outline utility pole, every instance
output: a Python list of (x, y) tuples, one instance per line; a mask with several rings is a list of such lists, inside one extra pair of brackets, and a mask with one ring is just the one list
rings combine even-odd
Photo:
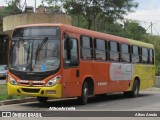
[(153, 23), (151, 21), (151, 35), (153, 35)]
[(35, 1), (35, 14), (36, 12), (36, 0)]
[(151, 35), (153, 35), (153, 24), (152, 21), (149, 27), (148, 27), (146, 31), (148, 31), (151, 27)]

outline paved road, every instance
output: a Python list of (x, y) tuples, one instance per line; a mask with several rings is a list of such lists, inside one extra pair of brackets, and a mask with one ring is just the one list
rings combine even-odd
[(123, 94), (119, 93), (110, 95), (108, 95), (104, 97), (98, 96), (100, 97), (94, 97), (89, 99), (89, 103), (86, 105), (80, 105), (78, 104), (76, 99), (62, 100), (56, 101), (52, 100), (50, 101), (46, 104), (42, 104), (38, 102), (23, 103), (21, 104), (8, 105), (0, 106), (0, 111), (7, 110), (5, 111), (16, 110), (29, 110), (44, 111), (48, 111), (49, 109), (49, 107), (75, 107), (77, 111), (78, 110), (84, 110), (91, 111), (89, 110), (95, 111), (93, 110), (104, 111), (160, 111), (160, 91), (141, 91), (140, 96), (136, 98), (124, 98)]
[[(160, 111), (160, 91), (158, 90), (154, 90), (152, 91), (142, 91), (140, 92), (140, 96), (136, 98), (124, 98), (122, 93), (117, 93), (112, 95), (108, 95), (104, 97), (94, 97), (89, 99), (89, 103), (86, 105), (82, 106), (77, 103), (76, 99), (64, 100), (57, 101), (53, 100), (51, 100), (46, 104), (42, 104), (38, 102), (34, 102), (18, 104), (8, 105), (0, 106), (0, 111), (45, 111), (49, 111), (48, 114), (48, 116), (52, 116), (54, 114), (58, 114), (58, 116), (61, 116), (61, 113), (55, 113), (54, 110), (51, 114), (48, 108), (53, 107), (59, 108), (66, 107), (73, 107), (78, 111)], [(106, 117), (110, 120), (134, 120), (132, 119), (137, 120), (135, 117), (131, 119), (132, 118), (121, 117), (123, 118), (115, 117), (117, 118), (111, 117), (112, 118)], [(100, 117), (95, 117), (90, 119), (90, 117), (88, 117), (84, 119), (91, 120), (102, 120), (106, 119), (106, 118)], [(62, 120), (66, 119), (70, 120), (75, 118), (74, 117), (70, 118), (64, 118), (58, 117), (58, 120)], [(144, 118), (140, 117), (142, 118), (138, 118), (138, 120), (151, 120), (151, 117)], [(0, 84), (5, 84), (5, 80), (0, 80)], [(53, 118), (48, 117), (44, 119), (46, 120), (50, 120)], [(43, 120), (40, 118), (35, 119), (34, 117), (34, 120)], [(154, 118), (154, 120), (159, 120), (159, 118)], [(13, 120), (17, 120), (17, 118), (12, 118)], [(83, 118), (77, 118), (80, 120)], [(3, 120), (5, 120), (4, 117)], [(9, 120), (8, 117), (7, 120)], [(0, 120), (2, 119), (1, 117)]]
[[(94, 97), (89, 99), (89, 103), (86, 105), (78, 105), (76, 99), (65, 100), (55, 101), (52, 100), (50, 101), (46, 104), (42, 104), (38, 102), (33, 102), (20, 104), (8, 105), (0, 106), (0, 111), (42, 111), (48, 111), (48, 116), (59, 114), (59, 116), (63, 116), (63, 113), (57, 113), (53, 111), (49, 111), (49, 110), (50, 107), (62, 108), (63, 107), (76, 107), (74, 108), (78, 111), (160, 111), (160, 91), (142, 91), (140, 94), (140, 96), (136, 98), (125, 98), (124, 99), (123, 94), (119, 93), (112, 95), (108, 95), (104, 97), (98, 96), (100, 97)], [(111, 120), (114, 119), (113, 117)]]

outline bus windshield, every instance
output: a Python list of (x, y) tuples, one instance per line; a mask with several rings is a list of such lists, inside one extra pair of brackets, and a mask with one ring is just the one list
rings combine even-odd
[(10, 69), (17, 70), (17, 71), (36, 72), (42, 72), (55, 70), (59, 67), (60, 63), (60, 32), (58, 27), (39, 27), (33, 28), (29, 27), (27, 28), (19, 28), (16, 30), (14, 30), (12, 38), (12, 43), (10, 55)]

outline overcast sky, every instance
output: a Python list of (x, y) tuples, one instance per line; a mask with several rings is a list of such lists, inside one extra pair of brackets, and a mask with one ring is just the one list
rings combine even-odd
[(138, 20), (141, 25), (147, 29), (147, 33), (148, 31), (150, 34), (151, 30), (151, 27), (148, 27), (151, 25), (151, 21), (153, 25), (152, 29), (153, 27), (153, 34), (160, 35), (160, 0), (134, 0), (139, 3), (139, 7), (136, 9), (134, 13), (130, 13), (126, 18), (137, 20)]
[(127, 16), (130, 18), (139, 20), (150, 21), (160, 21), (160, 0), (137, 0), (135, 1), (139, 3), (139, 5), (138, 9), (136, 9), (134, 13), (131, 13)]
[[(160, 32), (160, 0), (134, 0), (139, 3), (139, 7), (137, 9), (136, 8), (134, 13), (131, 13), (125, 17), (127, 18), (137, 20), (139, 21), (141, 25), (147, 29), (150, 25), (152, 21), (153, 22), (154, 28), (153, 30), (154, 34), (159, 34)], [(27, 5), (30, 6), (35, 6), (35, 0), (27, 0)], [(0, 6), (6, 6), (6, 2), (4, 2), (8, 0), (0, 0)], [(36, 0), (36, 6), (39, 6), (41, 4), (41, 0)], [(20, 0), (22, 1), (21, 5), (23, 5), (25, 0)], [(149, 28), (148, 31), (149, 32), (150, 32)]]

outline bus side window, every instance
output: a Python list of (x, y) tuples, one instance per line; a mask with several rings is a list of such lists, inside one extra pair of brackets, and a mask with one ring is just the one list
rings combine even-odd
[(102, 61), (106, 61), (108, 57), (107, 56), (107, 41), (99, 39), (95, 39), (94, 41), (94, 45), (95, 51), (94, 50), (95, 54), (94, 58), (95, 56), (95, 60)]
[(149, 62), (149, 53), (147, 48), (142, 48), (142, 64), (148, 64)]
[(153, 49), (149, 49), (149, 64), (153, 64), (154, 66), (154, 50)]
[(131, 62), (130, 55), (130, 46), (126, 44), (121, 44), (121, 62), (125, 62), (130, 63)]
[(85, 36), (81, 36), (81, 59), (86, 60), (92, 60), (93, 58), (93, 47), (92, 38)]
[(64, 39), (64, 49), (63, 53), (64, 63), (64, 67), (71, 67), (78, 66), (79, 62), (78, 57), (78, 41), (76, 39), (72, 38), (67, 38), (69, 39)]
[(140, 48), (137, 46), (132, 46), (132, 63), (140, 63), (141, 62), (140, 57), (141, 57), (140, 52)]
[(115, 62), (119, 62), (120, 58), (119, 51), (119, 43), (115, 42), (109, 42), (109, 60)]

